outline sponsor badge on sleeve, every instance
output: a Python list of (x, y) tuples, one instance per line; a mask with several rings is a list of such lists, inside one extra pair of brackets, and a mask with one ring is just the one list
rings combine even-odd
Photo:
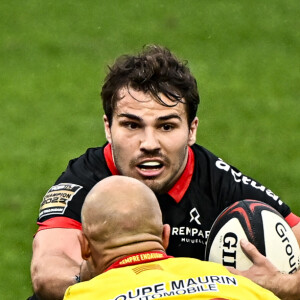
[(42, 202), (40, 206), (40, 209), (39, 218), (46, 217), (44, 216), (55, 214), (59, 214), (63, 215), (68, 205), (68, 202), (71, 201), (74, 196), (82, 187), (82, 186), (74, 184), (68, 183), (61, 183), (56, 185), (55, 185), (50, 188), (44, 197)]

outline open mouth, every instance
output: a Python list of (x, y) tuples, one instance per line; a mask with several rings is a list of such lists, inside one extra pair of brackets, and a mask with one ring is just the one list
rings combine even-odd
[(162, 157), (140, 157), (136, 162), (135, 167), (138, 174), (144, 179), (149, 179), (154, 180), (158, 179), (165, 174), (166, 171), (168, 166), (168, 161)]
[(152, 170), (158, 170), (162, 168), (163, 166), (164, 165), (160, 162), (156, 161), (146, 161), (148, 162), (144, 162), (138, 165), (138, 168), (145, 171)]

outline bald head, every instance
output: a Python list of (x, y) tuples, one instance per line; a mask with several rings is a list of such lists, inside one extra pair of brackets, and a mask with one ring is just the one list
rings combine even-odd
[(109, 248), (120, 247), (134, 243), (138, 243), (156, 238), (157, 240), (161, 239), (163, 225), (161, 211), (155, 195), (152, 190), (138, 180), (123, 176), (112, 176), (104, 179), (95, 185), (86, 198), (82, 210), (82, 221), (83, 231), (89, 240), (93, 243), (98, 243), (104, 244)]

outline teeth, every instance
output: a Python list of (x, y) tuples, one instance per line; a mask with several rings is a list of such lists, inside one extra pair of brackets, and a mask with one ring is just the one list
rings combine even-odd
[(142, 166), (155, 167), (160, 166), (160, 163), (158, 162), (152, 161), (148, 161), (150, 162), (145, 162), (141, 164)]

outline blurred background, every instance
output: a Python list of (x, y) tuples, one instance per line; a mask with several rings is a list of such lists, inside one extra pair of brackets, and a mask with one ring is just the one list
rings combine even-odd
[(299, 2), (295, 0), (276, 0), (270, 1), (248, 0), (190, 1), (174, 0), (71, 1), (1, 0), (0, 5), (0, 101), (1, 105), (0, 132), (0, 196), (1, 206), (0, 213), (1, 245), (0, 258), (0, 295), (2, 299), (26, 299), (32, 292), (30, 278), (30, 267), (32, 238), (37, 228), (36, 223), (39, 206), (43, 196), (65, 168), (69, 160), (83, 154), (87, 148), (102, 145), (105, 141), (102, 122), (102, 111), (99, 93), (108, 66), (118, 55), (140, 51), (144, 44), (156, 43), (168, 47), (180, 58), (188, 60), (190, 68), (198, 81), (201, 98), (201, 103), (198, 114), (200, 120), (198, 142), (226, 161), (270, 188), (292, 207), (293, 213), (300, 214), (299, 192), (300, 166), (299, 55), (300, 51), (299, 20)]

